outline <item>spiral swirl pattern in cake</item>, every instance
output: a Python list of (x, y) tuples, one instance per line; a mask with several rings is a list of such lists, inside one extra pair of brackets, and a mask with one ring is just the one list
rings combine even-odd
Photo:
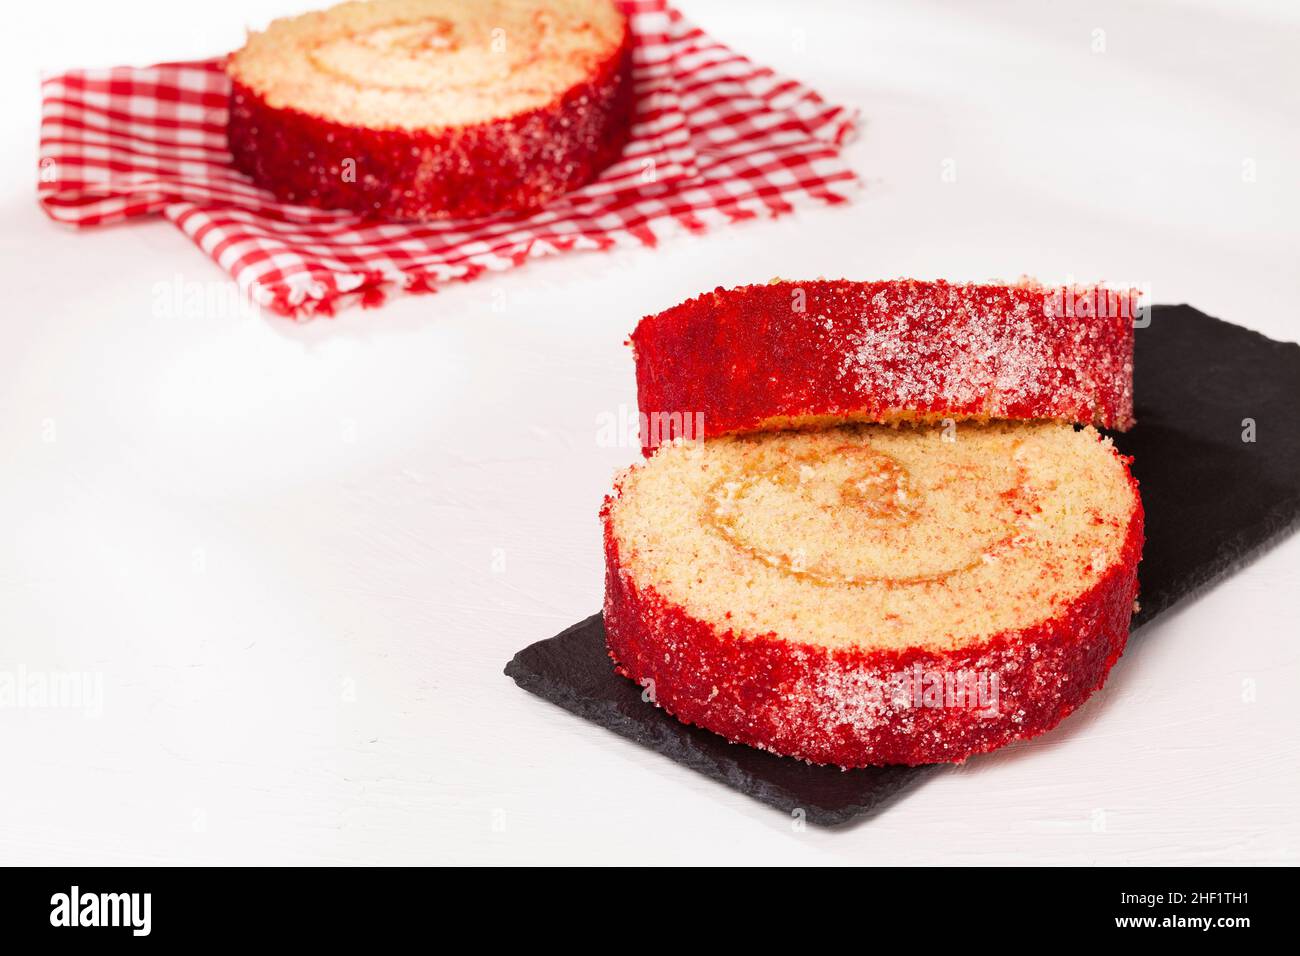
[(231, 151), (240, 167), (284, 201), (341, 208), (390, 219), (464, 218), (533, 208), (592, 179), (620, 151), (631, 115), (630, 36), (626, 19), (610, 0), (367, 0), (274, 22), (229, 59), (232, 88), (229, 127)]
[[(900, 426), (858, 425), (813, 432), (781, 432), (671, 444), (622, 476), (604, 509), (607, 567), (605, 622), (610, 651), (621, 672), (648, 687), (655, 701), (680, 718), (741, 742), (812, 761), (846, 766), (959, 760), (1050, 729), (1097, 688), (1124, 647), (1136, 592), (1143, 523), (1140, 500), (1124, 459), (1094, 429), (1044, 422)], [(921, 684), (973, 687), (979, 681), (979, 701), (929, 700)]]

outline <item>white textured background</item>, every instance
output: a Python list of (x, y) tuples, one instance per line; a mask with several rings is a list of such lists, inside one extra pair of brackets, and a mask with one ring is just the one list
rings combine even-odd
[(597, 416), (635, 406), (632, 362), (622, 340), (639, 317), (718, 284), (803, 276), (1094, 279), (1150, 282), (1157, 302), (1182, 302), (1281, 339), (1299, 338), (1300, 9), (1283, 3), (680, 3), (698, 22), (735, 47), (864, 110), (863, 134), (848, 154), (868, 184), (857, 203), (644, 250), (540, 262), (503, 276), (306, 325), (160, 305), (157, 284), (198, 283), (220, 295), (223, 275), (171, 225), (153, 222), (75, 234), (45, 221), (34, 200), (39, 71), (212, 55), (239, 45), (244, 27), (303, 8), (290, 0), (206, 4), (56, 2), (15, 9), (1, 42), (0, 237), (0, 671), (94, 671), (103, 675), (104, 712), (0, 708), (0, 863), (673, 861), (1183, 863), (1297, 861), (1300, 537), (1143, 632), (1099, 696), (1054, 734), (942, 774), (874, 821), (846, 832), (793, 831), (789, 819), (521, 692), (500, 671), (515, 650), (594, 612), (602, 597), (596, 509), (613, 473), (636, 449), (598, 445)]

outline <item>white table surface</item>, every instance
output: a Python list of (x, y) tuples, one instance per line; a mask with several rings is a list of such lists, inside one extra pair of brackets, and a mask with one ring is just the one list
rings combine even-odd
[(0, 708), (0, 863), (769, 862), (818, 863), (1293, 863), (1297, 860), (1300, 538), (1293, 538), (1140, 634), (1100, 694), (1055, 733), (941, 774), (870, 823), (839, 833), (792, 827), (790, 819), (522, 692), (500, 672), (512, 653), (598, 610), (603, 588), (596, 511), (613, 472), (637, 453), (597, 441), (599, 416), (635, 407), (633, 366), (622, 340), (638, 318), (712, 286), (787, 277), (1097, 278), (1150, 283), (1156, 302), (1185, 303), (1281, 339), (1299, 338), (1300, 10), (1281, 4), (732, 3), (680, 0), (692, 18), (737, 48), (864, 110), (863, 133), (847, 154), (867, 183), (856, 203), (639, 250), (545, 261), (446, 291), (303, 325), (214, 309), (177, 315), (159, 307), (158, 283), (196, 283), (220, 293), (223, 273), (161, 220), (77, 234), (48, 222), (34, 203), (39, 71), (210, 55), (239, 45), (244, 28), (302, 8), (290, 0), (207, 4), (55, 2), (15, 10), (3, 46), (0, 218), (0, 672), (100, 674), (103, 709)]

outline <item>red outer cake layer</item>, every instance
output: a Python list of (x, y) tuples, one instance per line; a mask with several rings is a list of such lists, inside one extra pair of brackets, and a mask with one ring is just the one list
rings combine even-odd
[(783, 426), (819, 416), (883, 423), (903, 419), (1055, 419), (1126, 430), (1133, 424), (1133, 319), (1140, 317), (1135, 293), (1085, 287), (1059, 289), (1034, 285), (967, 285), (909, 280), (863, 282), (818, 280), (717, 289), (642, 320), (629, 339), (635, 351), (644, 452), (680, 435), (690, 439)]
[[(588, 81), (572, 88), (551, 105), (492, 122), (436, 131), (374, 129), (345, 125), (294, 109), (273, 107), (255, 91), (235, 79), (230, 95), (229, 146), (237, 166), (280, 200), (322, 208), (347, 209), (379, 219), (412, 220), (483, 217), (506, 210), (528, 211), (587, 183), (622, 153), (635, 105), (631, 72), (631, 32), (618, 50), (595, 70)], [(344, 160), (355, 161), (355, 182), (344, 181)]]
[[(1100, 580), (1056, 616), (1028, 629), (1004, 632), (979, 643), (948, 651), (829, 649), (777, 639), (775, 635), (745, 637), (718, 628), (635, 583), (622, 565), (609, 514), (610, 498), (601, 512), (605, 530), (606, 582), (604, 621), (609, 651), (618, 673), (652, 689), (653, 701), (683, 722), (706, 728), (733, 741), (816, 763), (852, 768), (872, 765), (956, 762), (1050, 730), (1097, 690), (1125, 648), (1137, 590), (1137, 568), (1144, 540), (1142, 507), (1130, 474), (1136, 504), (1119, 561)], [(959, 706), (917, 706), (917, 697), (892, 698), (900, 675), (916, 675), (922, 689), (933, 681), (974, 672), (988, 683), (997, 674), (997, 711)]]

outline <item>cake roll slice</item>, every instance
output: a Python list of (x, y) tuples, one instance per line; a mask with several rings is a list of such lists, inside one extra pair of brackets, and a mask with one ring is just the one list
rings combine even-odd
[(609, 651), (619, 672), (646, 688), (645, 696), (680, 719), (741, 743), (816, 763), (847, 767), (958, 761), (1052, 729), (1100, 686), (1125, 647), (1137, 592), (1137, 568), (1143, 544), (1143, 511), (1127, 462), (1094, 428), (1052, 422), (852, 425), (813, 431), (787, 431), (669, 444), (621, 475), (602, 510), (607, 572), (604, 619)]
[(967, 285), (938, 281), (817, 281), (718, 288), (641, 321), (629, 339), (635, 353), (643, 448), (647, 454), (668, 440), (856, 421), (880, 423), (973, 419), (1058, 420), (1124, 430), (1133, 424), (1133, 325), (1144, 315), (1137, 291), (1080, 286), (1049, 287), (1028, 281), (1013, 285)]
[(346, 209), (377, 218), (407, 220), (480, 217), (507, 210), (525, 212), (586, 183), (622, 152), (632, 114), (631, 35), (626, 18), (611, 0), (367, 0), (276, 21), (229, 58), (227, 69), (232, 81), (228, 133), (235, 164), (282, 200), (319, 207)]

